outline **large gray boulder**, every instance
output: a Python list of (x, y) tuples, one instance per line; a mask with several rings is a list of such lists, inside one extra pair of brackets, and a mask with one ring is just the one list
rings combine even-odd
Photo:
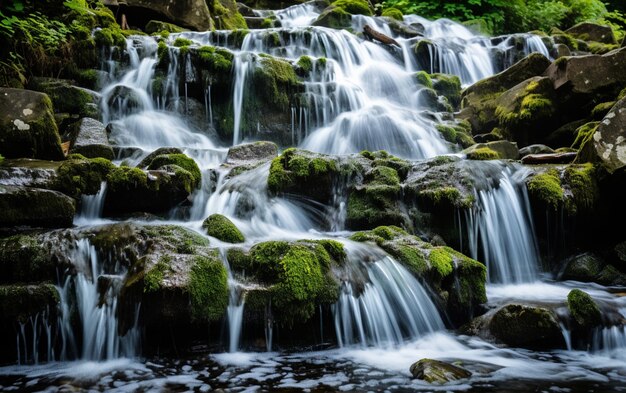
[(609, 26), (586, 22), (582, 22), (566, 30), (565, 32), (577, 38), (587, 41), (594, 41), (609, 44), (617, 44), (612, 28)]
[[(618, 101), (600, 123), (589, 139), (586, 140), (580, 150), (577, 160), (583, 162), (593, 162), (601, 164), (604, 169), (611, 174), (622, 169), (626, 166), (626, 98), (621, 99), (623, 100)], [(626, 74), (622, 70), (621, 74)]]
[(75, 212), (75, 203), (73, 199), (59, 192), (55, 191), (17, 186), (0, 186), (0, 227), (26, 226), (33, 227), (49, 227), (54, 228), (71, 226)]
[(57, 126), (55, 121), (51, 102), (49, 97), (45, 94), (24, 89), (0, 88), (0, 154), (7, 158), (36, 158), (52, 160), (59, 160), (64, 158)]
[(77, 153), (89, 158), (103, 157), (110, 160), (114, 159), (114, 155), (113, 150), (108, 141), (105, 125), (99, 121), (91, 118), (83, 118), (74, 127), (75, 138), (69, 153)]
[(169, 1), (161, 0), (127, 0), (128, 7), (133, 7), (144, 8), (158, 13), (165, 16), (173, 22), (179, 25), (200, 31), (204, 31), (213, 29), (213, 24), (207, 2), (203, 0)]

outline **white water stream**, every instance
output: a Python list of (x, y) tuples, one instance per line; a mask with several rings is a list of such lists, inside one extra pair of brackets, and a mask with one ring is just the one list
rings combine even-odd
[[(137, 356), (140, 342), (139, 326), (134, 325), (124, 337), (119, 337), (116, 313), (120, 281), (126, 272), (121, 264), (102, 260), (86, 239), (78, 242), (75, 262), (78, 272), (60, 285), (63, 353), (56, 355), (50, 350), (46, 360), (63, 359), (103, 360), (107, 362), (53, 363), (41, 366), (0, 368), (0, 376), (26, 373), (34, 384), (70, 377), (99, 389), (124, 391), (162, 389), (173, 384), (201, 390), (210, 385), (311, 389), (330, 386), (340, 390), (403, 389), (431, 389), (408, 377), (409, 364), (423, 357), (459, 360), (479, 375), (472, 383), (505, 387), (510, 380), (549, 381), (568, 390), (572, 378), (591, 383), (626, 383), (626, 337), (622, 326), (597, 331), (592, 351), (556, 351), (546, 354), (517, 349), (504, 349), (479, 339), (446, 333), (442, 319), (424, 287), (406, 270), (383, 252), (363, 246), (348, 246), (350, 262), (366, 279), (362, 290), (346, 282), (332, 315), (339, 348), (321, 352), (249, 354), (240, 353), (245, 303), (237, 282), (230, 277), (231, 296), (227, 312), (229, 354), (213, 355), (210, 366), (133, 361), (116, 358)], [(241, 129), (243, 105), (255, 59), (263, 52), (295, 62), (302, 54), (313, 58), (313, 70), (304, 85), (308, 107), (290, 108), (293, 139), (300, 147), (319, 152), (340, 154), (383, 149), (398, 156), (416, 160), (453, 152), (456, 148), (446, 143), (434, 128), (440, 115), (421, 105), (415, 73), (419, 68), (411, 47), (421, 38), (403, 38), (393, 32), (381, 18), (354, 17), (353, 29), (359, 32), (366, 23), (399, 41), (397, 51), (366, 41), (349, 32), (310, 26), (320, 11), (309, 3), (276, 12), (281, 28), (250, 31), (240, 47), (228, 47), (235, 52), (233, 83), (232, 99), (234, 115), (233, 144), (246, 140), (250, 130)], [(220, 167), (227, 149), (193, 126), (174, 109), (186, 101), (188, 91), (180, 92), (180, 78), (193, 78), (177, 60), (171, 61), (162, 95), (152, 93), (158, 46), (150, 36), (128, 39), (129, 68), (102, 91), (102, 110), (104, 122), (113, 124), (110, 140), (117, 146), (140, 149), (135, 161), (159, 147), (178, 147), (197, 161), (203, 173), (203, 184), (194, 194), (189, 220), (180, 224), (199, 231), (202, 220), (215, 212), (230, 218), (246, 236), (246, 246), (265, 240), (334, 237), (342, 240), (345, 232), (322, 234), (316, 230), (316, 208), (309, 202), (268, 196), (267, 187), (269, 163), (228, 180)], [(563, 303), (571, 286), (540, 283), (540, 265), (526, 196), (520, 184), (524, 171), (506, 167), (492, 187), (477, 192), (477, 209), (467, 212), (468, 232), (472, 256), (486, 263), (489, 273), (488, 298), (495, 303), (508, 300)], [(497, 45), (449, 20), (431, 21), (408, 15), (404, 22), (424, 26), (424, 37), (435, 44), (430, 53), (430, 70), (458, 75), (465, 86), (501, 70), (492, 59), (493, 51), (507, 52), (511, 44), (506, 40)], [(23, 329), (17, 336), (17, 347), (23, 357), (38, 360), (37, 340), (45, 340), (49, 322), (29, 321), (39, 333), (31, 338)], [(93, 225), (99, 221), (105, 186), (98, 195), (83, 199), (76, 225)], [(227, 46), (229, 32), (171, 34), (169, 40), (184, 36), (199, 45)], [(535, 36), (524, 35), (524, 51), (548, 54), (545, 44)], [(212, 98), (219, 92), (205, 85), (205, 118), (213, 124)], [(293, 370), (294, 365), (309, 362), (329, 368), (321, 375)], [(69, 318), (74, 293), (79, 314), (80, 341)], [(269, 315), (265, 333), (267, 351), (273, 350), (274, 326)], [(280, 46), (269, 46), (263, 36), (269, 32), (280, 32)], [(601, 288), (589, 292), (595, 297), (614, 302), (614, 295)], [(345, 202), (338, 199), (335, 217), (345, 216)], [(467, 390), (471, 385), (465, 382), (444, 387), (451, 390)], [(98, 290), (99, 279), (110, 284), (104, 294)], [(112, 372), (120, 374), (120, 387), (109, 377)], [(217, 169), (216, 185), (208, 174)]]

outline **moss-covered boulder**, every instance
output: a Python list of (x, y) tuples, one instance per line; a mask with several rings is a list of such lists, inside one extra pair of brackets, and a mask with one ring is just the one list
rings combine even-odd
[(188, 289), (192, 308), (192, 316), (197, 319), (204, 320), (218, 320), (224, 313), (228, 304), (228, 279), (226, 269), (219, 258), (212, 258), (199, 256), (194, 258), (194, 263), (191, 267)]
[(461, 95), (461, 103), (462, 111), (459, 117), (467, 120), (471, 123), (474, 134), (488, 133), (497, 125), (497, 121), (495, 112), (498, 105), (495, 100), (504, 92), (509, 89), (528, 79), (542, 74), (550, 64), (550, 61), (544, 56), (538, 53), (533, 53), (500, 73), (475, 83), (464, 90)]
[(206, 1), (212, 14), (216, 29), (223, 30), (248, 29), (246, 21), (238, 10), (237, 3), (235, 0), (215, 0), (211, 1)]
[(246, 278), (262, 285), (262, 288), (249, 291), (246, 295), (246, 308), (251, 312), (265, 312), (267, 306), (271, 306), (274, 317), (279, 324), (287, 326), (306, 322), (313, 317), (319, 304), (328, 305), (333, 304), (338, 300), (340, 287), (338, 281), (332, 274), (332, 267), (340, 265), (343, 261), (338, 259), (343, 258), (342, 247), (338, 248), (336, 243), (303, 240), (298, 242), (272, 241), (256, 244), (247, 253), (235, 249), (228, 252), (228, 259), (232, 269), (237, 273), (245, 273)]
[(59, 192), (48, 190), (18, 186), (0, 186), (0, 227), (17, 227), (21, 226), (34, 227), (46, 227), (53, 228), (68, 227), (72, 225), (75, 212), (75, 203), (73, 199)]
[(407, 233), (398, 227), (377, 227), (372, 231), (357, 232), (351, 236), (351, 240), (362, 242), (370, 242), (376, 244), (403, 265), (437, 294), (441, 305), (445, 308), (448, 316), (454, 325), (459, 325), (468, 321), (475, 316), (481, 313), (483, 304), (487, 301), (485, 289), (486, 273), (486, 266), (448, 247), (442, 246), (435, 246)]
[(52, 78), (33, 78), (28, 86), (33, 90), (39, 91), (48, 95), (52, 102), (53, 108), (56, 113), (66, 113), (83, 117), (89, 117), (98, 118), (98, 109), (94, 95), (85, 89), (73, 85), (71, 81), (67, 80)]
[(517, 304), (509, 304), (504, 306), (494, 313), (489, 323), (489, 327), (490, 331), (496, 339), (512, 347), (519, 347), (533, 349), (555, 349), (564, 347), (564, 342), (557, 318), (554, 312), (546, 308)]
[(360, 14), (369, 16), (373, 15), (369, 2), (365, 0), (335, 0), (323, 11), (313, 23), (313, 25), (338, 29), (347, 28), (351, 26), (352, 15)]
[(613, 106), (596, 128), (591, 129), (585, 134), (583, 134), (579, 154), (576, 160), (578, 162), (592, 162), (600, 164), (608, 173), (612, 173), (622, 170), (626, 167), (626, 98), (623, 98)]
[(595, 167), (590, 164), (571, 164), (566, 166), (558, 165), (547, 165), (540, 167), (535, 167), (535, 172), (527, 178), (526, 183), (532, 205), (544, 210), (546, 209), (555, 211), (563, 206), (569, 215), (576, 215), (591, 211), (599, 200), (599, 191)]
[(48, 96), (42, 93), (22, 89), (0, 88), (0, 154), (7, 158), (36, 158), (54, 160), (59, 160), (64, 158), (57, 126), (55, 121), (51, 102)]
[(155, 156), (148, 166), (148, 170), (157, 170), (165, 168), (166, 169), (173, 170), (178, 175), (182, 174), (181, 170), (188, 172), (191, 176), (191, 188), (194, 189), (198, 187), (201, 181), (201, 172), (196, 162), (191, 158), (183, 154), (164, 154)]
[(109, 173), (115, 166), (108, 160), (104, 158), (99, 158), (88, 159), (81, 155), (73, 154), (56, 169), (56, 176), (52, 188), (72, 197), (78, 200), (81, 195), (94, 195), (100, 191), (102, 182), (106, 180)]
[(463, 368), (442, 361), (424, 358), (412, 364), (409, 371), (412, 373), (413, 378), (420, 379), (432, 384), (445, 384), (449, 382), (469, 378), (472, 374), (471, 372)]
[(268, 179), (268, 188), (269, 192), (274, 194), (283, 193), (292, 193), (308, 197), (321, 203), (325, 203), (329, 202), (332, 196), (332, 190), (333, 182), (340, 172), (336, 157), (311, 152), (304, 150), (290, 148), (286, 150), (272, 161)]
[(241, 231), (226, 217), (220, 214), (213, 214), (203, 221), (202, 227), (206, 230), (208, 235), (228, 243), (241, 243), (245, 241), (245, 238)]
[(563, 268), (559, 278), (565, 280), (573, 280), (585, 282), (590, 282), (595, 280), (602, 270), (605, 263), (601, 257), (593, 253), (584, 253), (582, 254), (575, 255), (566, 259), (563, 264)]
[(574, 289), (567, 295), (567, 306), (570, 313), (578, 325), (584, 328), (589, 329), (599, 326), (602, 322), (602, 316), (599, 307), (589, 294), (578, 289)]
[(458, 144), (463, 148), (467, 148), (475, 144), (475, 141), (472, 135), (471, 125), (465, 120), (457, 120), (453, 121), (443, 122), (436, 125), (436, 129), (445, 140), (454, 144)]
[(162, 155), (179, 154), (183, 154), (183, 152), (180, 148), (174, 147), (160, 147), (143, 158), (137, 166), (137, 168), (144, 169), (148, 169), (148, 167), (156, 157)]
[(586, 41), (593, 41), (608, 44), (617, 44), (613, 30), (610, 26), (603, 25), (587, 22), (581, 22), (570, 28), (564, 32), (576, 38)]
[(172, 23), (170, 23), (158, 20), (151, 20), (146, 23), (146, 25), (144, 29), (145, 33), (150, 34), (160, 33), (164, 31), (170, 33), (177, 33), (185, 31), (185, 29)]
[(461, 101), (461, 83), (459, 77), (455, 75), (437, 73), (430, 75), (432, 80), (432, 86), (438, 95), (446, 97), (451, 106), (455, 109), (458, 109)]
[[(168, 1), (136, 0), (128, 0), (126, 5), (132, 9), (136, 7), (140, 13), (142, 9), (147, 9), (158, 14), (165, 16), (166, 20), (170, 20), (176, 24), (200, 31), (205, 31), (210, 30), (214, 27), (209, 9), (206, 3), (214, 3), (203, 0), (194, 0), (172, 3)], [(216, 0), (215, 2), (220, 3)]]
[(167, 165), (158, 170), (144, 171), (138, 168), (124, 167), (114, 168), (107, 176), (107, 191), (104, 203), (104, 215), (116, 215), (136, 212), (165, 213), (170, 209), (186, 202), (198, 183), (198, 179), (187, 170), (177, 165)]
[(0, 285), (0, 321), (4, 321), (26, 323), (32, 317), (44, 312), (53, 313), (57, 308), (60, 298), (59, 294), (55, 286), (51, 284), (40, 284), (36, 285)]
[(73, 137), (73, 141), (70, 150), (70, 154), (80, 154), (85, 157), (90, 158), (100, 157), (110, 160), (115, 159), (113, 150), (108, 141), (106, 130), (104, 124), (97, 120), (90, 118), (84, 118), (75, 124), (72, 131)]

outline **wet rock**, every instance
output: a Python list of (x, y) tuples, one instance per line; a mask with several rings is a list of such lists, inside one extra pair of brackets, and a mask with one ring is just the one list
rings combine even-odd
[(104, 203), (104, 215), (116, 215), (135, 212), (164, 213), (176, 206), (185, 203), (195, 187), (196, 181), (190, 172), (175, 166), (171, 166), (158, 170), (144, 171), (138, 168), (122, 167), (116, 168), (110, 172), (107, 178), (108, 187)]
[(370, 231), (356, 232), (350, 239), (354, 241), (374, 243), (387, 252), (410, 271), (428, 285), (438, 297), (438, 302), (446, 309), (446, 313), (454, 325), (459, 326), (482, 312), (482, 304), (487, 301), (485, 289), (486, 269), (484, 265), (446, 246), (435, 246), (416, 237), (411, 235), (399, 228), (391, 226), (376, 228)]
[[(626, 75), (621, 71), (623, 64), (626, 64), (626, 49), (622, 49), (612, 51), (604, 55), (596, 55), (564, 57), (553, 63), (546, 69), (545, 73), (552, 81), (556, 90), (559, 91), (562, 89), (573, 94), (586, 95), (594, 94), (613, 99), (626, 83)], [(595, 77), (589, 79), (588, 74), (589, 70), (594, 70)], [(595, 102), (609, 101), (607, 99)]]
[(55, 286), (51, 284), (40, 284), (36, 285), (0, 285), (0, 321), (18, 321), (25, 324), (29, 318), (44, 312), (51, 313), (55, 313), (57, 306), (60, 301), (59, 295)]
[(144, 158), (142, 160), (136, 167), (142, 169), (147, 169), (148, 167), (156, 157), (160, 155), (179, 154), (183, 154), (182, 150), (178, 148), (174, 147), (162, 147), (157, 149)]
[(550, 66), (550, 61), (544, 56), (538, 53), (533, 53), (500, 73), (480, 81), (466, 88), (461, 95), (461, 108), (463, 108), (460, 117), (468, 120), (472, 125), (475, 134), (489, 132), (496, 124), (496, 109), (498, 105), (495, 100), (502, 93), (528, 79), (541, 74)]
[(591, 329), (602, 324), (602, 316), (599, 307), (589, 294), (578, 289), (574, 289), (567, 295), (567, 306), (570, 313), (578, 325), (586, 329)]
[(196, 162), (191, 158), (183, 154), (164, 154), (158, 155), (153, 158), (148, 166), (148, 170), (166, 170), (172, 172), (177, 176), (181, 178), (191, 176), (191, 182), (189, 186), (190, 188), (189, 192), (200, 185), (202, 176), (201, 172)]
[(104, 124), (92, 118), (83, 118), (75, 125), (73, 133), (75, 136), (69, 153), (76, 154), (80, 154), (85, 157), (90, 158), (101, 157), (110, 160), (114, 159), (114, 155), (113, 150), (108, 141), (107, 135)]
[(0, 154), (7, 158), (34, 158), (54, 160), (64, 159), (59, 135), (52, 108), (52, 104), (48, 96), (42, 93), (22, 89), (0, 88)]
[(565, 152), (563, 153), (558, 153), (536, 154), (528, 154), (522, 157), (521, 162), (528, 165), (547, 164), (565, 164), (573, 162), (576, 158), (578, 153), (574, 152)]
[(484, 143), (478, 143), (463, 151), (471, 159), (478, 159), (475, 157), (480, 149), (488, 149), (496, 153), (496, 156), (492, 157), (488, 157), (487, 159), (510, 159), (514, 160), (518, 159), (519, 155), (519, 151), (515, 142), (511, 142), (502, 140), (500, 141), (495, 141)]
[(177, 24), (201, 31), (213, 30), (213, 25), (210, 13), (205, 0), (193, 0), (173, 3), (166, 1), (138, 0), (127, 0), (127, 6), (133, 8), (144, 8), (158, 13)]
[(229, 149), (223, 166), (231, 169), (229, 176), (233, 176), (255, 168), (262, 164), (274, 159), (278, 153), (278, 148), (275, 143), (264, 141), (256, 142), (234, 146)]
[(57, 176), (57, 170), (63, 162), (39, 160), (28, 159), (14, 159), (10, 160), (5, 160), (0, 168), (0, 185), (24, 186), (29, 187), (49, 189), (53, 189)]
[(144, 32), (148, 34), (161, 33), (159, 32), (166, 31), (172, 33), (176, 33), (181, 32), (186, 30), (181, 27), (174, 24), (161, 21), (157, 20), (151, 20), (145, 25)]
[(413, 378), (420, 379), (430, 383), (443, 384), (453, 381), (469, 378), (472, 374), (470, 371), (452, 364), (436, 360), (424, 358), (411, 365), (410, 370)]
[(612, 28), (609, 26), (586, 22), (582, 22), (566, 30), (565, 33), (569, 34), (574, 37), (580, 39), (587, 41), (594, 41), (609, 44), (617, 44)]
[(564, 343), (557, 317), (553, 311), (542, 307), (517, 304), (508, 304), (494, 313), (488, 325), (491, 332), (498, 340), (510, 346), (542, 350), (562, 348)]
[(72, 225), (75, 212), (75, 203), (73, 199), (59, 192), (35, 188), (31, 188), (19, 186), (0, 186), (0, 227), (13, 227), (17, 226), (57, 228), (62, 227), (68, 227)]
[(591, 253), (585, 253), (570, 257), (565, 261), (563, 270), (559, 278), (563, 280), (572, 280), (586, 282), (592, 282), (600, 273), (605, 264), (604, 260), (598, 255)]
[(241, 243), (245, 241), (245, 237), (237, 227), (226, 217), (220, 214), (213, 214), (203, 221), (202, 227), (206, 230), (208, 235), (228, 243)]
[[(577, 162), (592, 162), (600, 164), (607, 172), (611, 174), (624, 169), (626, 166), (626, 97), (617, 102), (586, 141), (583, 142), (580, 150), (579, 155), (576, 159)], [(624, 54), (626, 57), (626, 50)]]
[(29, 84), (30, 89), (47, 94), (51, 99), (54, 111), (58, 113), (68, 113), (72, 115), (77, 115), (81, 117), (87, 117), (98, 118), (97, 98), (96, 93), (80, 87), (74, 86), (71, 81), (67, 80), (52, 78), (33, 78)]
[(548, 146), (541, 144), (534, 144), (532, 145), (526, 146), (520, 149), (519, 150), (519, 154), (522, 158), (523, 157), (530, 154), (550, 154), (554, 153), (554, 150)]

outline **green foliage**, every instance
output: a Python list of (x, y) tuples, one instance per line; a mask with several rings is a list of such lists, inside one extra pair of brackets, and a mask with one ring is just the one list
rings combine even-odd
[(471, 21), (486, 27), (492, 34), (501, 34), (537, 30), (550, 31), (554, 26), (564, 29), (582, 21), (593, 21), (607, 14), (606, 6), (599, 0), (463, 0), (452, 2), (448, 2), (436, 0), (421, 1), (405, 0), (384, 0), (383, 5), (383, 10), (396, 9), (405, 14), (416, 14), (430, 19), (447, 18), (459, 21)]

